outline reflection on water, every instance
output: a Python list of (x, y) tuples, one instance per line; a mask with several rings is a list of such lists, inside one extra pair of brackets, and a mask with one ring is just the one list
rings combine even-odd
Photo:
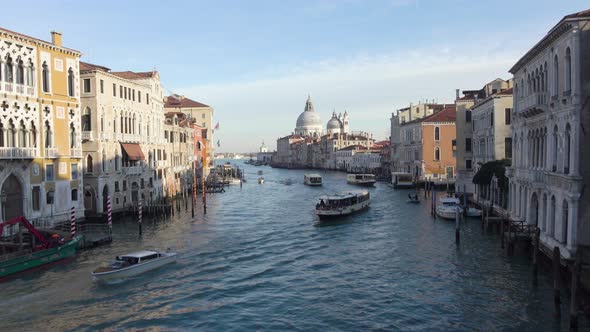
[[(371, 189), (372, 205), (367, 211), (333, 222), (319, 224), (313, 213), (317, 197), (337, 191), (355, 189), (347, 185), (344, 173), (322, 172), (324, 187), (303, 186), (304, 171), (245, 166), (248, 182), (241, 187), (232, 185), (224, 194), (208, 195), (207, 215), (203, 215), (201, 199), (197, 202), (194, 221), (190, 217), (190, 209), (170, 221), (144, 222), (143, 237), (137, 235), (137, 224), (132, 220), (117, 220), (114, 226), (114, 242), (110, 245), (79, 253), (73, 261), (19, 277), (0, 285), (0, 330), (57, 330), (136, 329), (159, 327), (168, 330), (309, 330), (332, 329), (355, 330), (377, 329), (398, 330), (559, 330), (567, 325), (553, 319), (551, 280), (547, 273), (541, 275), (538, 288), (531, 287), (529, 259), (519, 257), (508, 259), (501, 254), (498, 238), (492, 235), (482, 235), (477, 220), (464, 224), (460, 251), (454, 245), (454, 224), (430, 218), (428, 204), (406, 204), (407, 192), (394, 190), (382, 183)], [(90, 272), (103, 261), (134, 250), (170, 247), (181, 253), (178, 262), (115, 285), (97, 285), (90, 280)], [(257, 170), (264, 170), (265, 184), (257, 184)], [(292, 185), (283, 184), (289, 178), (294, 181)], [(568, 312), (566, 300), (562, 312)]]

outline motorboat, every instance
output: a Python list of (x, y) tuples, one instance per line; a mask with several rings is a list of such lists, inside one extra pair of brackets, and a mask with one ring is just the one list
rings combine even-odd
[(241, 181), (239, 178), (231, 178), (233, 179), (229, 179), (228, 184), (229, 185), (240, 185)]
[(348, 174), (347, 177), (347, 183), (355, 185), (364, 186), (369, 186), (369, 187), (373, 186), (376, 182), (375, 175), (371, 174)]
[(168, 252), (152, 251), (145, 250), (128, 254), (121, 256), (117, 256), (115, 260), (107, 262), (105, 265), (98, 268), (93, 272), (91, 274), (92, 279), (97, 282), (111, 282), (118, 281), (144, 273), (161, 267), (168, 264), (176, 262), (177, 257), (177, 253), (166, 251)]
[(263, 177), (259, 177), (258, 180), (258, 182), (259, 184), (263, 184), (265, 180), (264, 179)]
[(361, 191), (357, 192), (352, 192), (329, 195), (320, 197), (315, 210), (316, 214), (321, 219), (345, 216), (367, 209), (370, 205), (370, 195), (368, 191)]
[(322, 186), (322, 179), (321, 175), (317, 174), (313, 173), (315, 174), (304, 174), (304, 184), (310, 186)]
[(440, 199), (436, 207), (436, 214), (440, 217), (444, 219), (454, 220), (456, 218), (457, 208), (460, 214), (464, 212), (460, 206), (460, 201), (458, 198), (450, 197), (446, 197)]
[(467, 217), (481, 217), (482, 213), (482, 210), (472, 207), (465, 209), (465, 213)]
[(413, 188), (414, 186), (413, 178), (412, 174), (403, 172), (392, 172), (392, 184), (394, 188), (394, 189), (407, 188)]

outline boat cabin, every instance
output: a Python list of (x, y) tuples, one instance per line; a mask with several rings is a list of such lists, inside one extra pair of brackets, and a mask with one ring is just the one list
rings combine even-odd
[(339, 194), (320, 197), (319, 202), (316, 206), (316, 210), (331, 210), (351, 206), (367, 201), (370, 197), (368, 192), (364, 191), (365, 192), (355, 193)]
[(392, 172), (392, 183), (395, 189), (396, 188), (408, 188), (413, 187), (414, 183), (413, 182), (413, 178), (412, 174), (403, 172)]
[(304, 182), (307, 184), (322, 184), (322, 179), (321, 175), (317, 174), (305, 174), (304, 177)]
[(149, 260), (159, 258), (163, 256), (159, 253), (154, 251), (141, 251), (139, 252), (133, 253), (122, 256), (118, 256), (116, 257), (116, 261), (124, 263), (128, 263), (128, 265), (133, 265), (137, 264), (142, 263)]
[(375, 175), (371, 174), (348, 174), (347, 176), (347, 180), (353, 182), (376, 181), (375, 180)]

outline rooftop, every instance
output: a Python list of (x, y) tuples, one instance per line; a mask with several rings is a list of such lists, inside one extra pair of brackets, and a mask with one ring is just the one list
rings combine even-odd
[(189, 108), (210, 107), (208, 105), (201, 103), (185, 97), (181, 95), (172, 95), (166, 97), (165, 102), (164, 108)]
[(121, 71), (123, 72), (112, 72), (110, 73), (114, 75), (125, 79), (139, 79), (150, 78), (154, 76), (155, 72), (156, 71), (144, 72), (143, 72)]
[(20, 33), (7, 29), (0, 27), (0, 32), (4, 32), (5, 33), (10, 34), (35, 41), (51, 45), (60, 48), (73, 52), (80, 54), (81, 54), (81, 52), (77, 50), (61, 46), (56, 45), (51, 42), (47, 41), (27, 35)]

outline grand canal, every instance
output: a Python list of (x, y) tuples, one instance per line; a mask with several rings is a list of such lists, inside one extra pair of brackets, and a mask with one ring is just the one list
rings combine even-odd
[[(209, 195), (207, 215), (203, 216), (201, 201), (197, 204), (194, 221), (185, 212), (171, 220), (145, 223), (143, 236), (139, 239), (136, 224), (130, 221), (115, 223), (114, 242), (110, 245), (79, 253), (73, 261), (24, 275), (0, 284), (0, 330), (96, 330), (100, 329), (227, 330), (439, 330), (468, 331), (506, 330), (533, 331), (566, 329), (566, 319), (556, 320), (553, 315), (551, 280), (547, 272), (541, 273), (538, 287), (531, 286), (530, 260), (520, 256), (508, 258), (502, 254), (497, 235), (482, 235), (478, 220), (467, 221), (463, 226), (461, 247), (457, 249), (454, 240), (454, 224), (430, 218), (428, 204), (410, 205), (406, 203), (407, 192), (394, 190), (381, 182), (372, 190), (372, 206), (367, 212), (329, 224), (318, 224), (313, 212), (315, 200), (322, 193), (353, 189), (346, 184), (344, 173), (323, 172), (325, 187), (318, 188), (303, 186), (303, 171), (260, 168), (245, 165), (248, 182), (242, 188), (234, 185), (226, 193)], [(176, 249), (182, 255), (178, 263), (116, 285), (95, 285), (88, 274), (102, 261), (136, 249), (168, 247)], [(262, 185), (256, 183), (258, 169), (263, 169), (267, 182)], [(295, 180), (291, 187), (280, 183), (286, 177)], [(566, 297), (562, 312), (568, 313)], [(581, 321), (582, 326), (588, 327), (588, 321)]]

